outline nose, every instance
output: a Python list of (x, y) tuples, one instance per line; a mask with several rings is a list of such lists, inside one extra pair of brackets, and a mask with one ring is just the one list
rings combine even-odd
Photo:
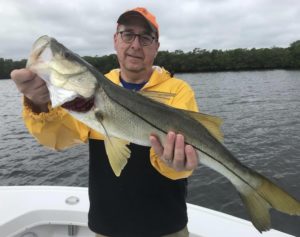
[(139, 36), (135, 36), (135, 37), (132, 43), (131, 44), (131, 48), (138, 49), (142, 48), (142, 46), (140, 42)]

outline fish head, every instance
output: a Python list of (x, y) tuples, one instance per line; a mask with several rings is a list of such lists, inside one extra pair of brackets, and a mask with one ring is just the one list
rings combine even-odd
[(90, 99), (93, 97), (98, 84), (97, 80), (93, 74), (89, 69), (91, 66), (78, 55), (73, 52), (60, 43), (55, 39), (48, 36), (42, 36), (36, 40), (36, 41), (33, 45), (26, 67), (37, 74), (39, 76), (46, 82), (50, 95), (50, 99), (53, 107), (61, 106), (65, 103), (79, 98), (86, 99)]

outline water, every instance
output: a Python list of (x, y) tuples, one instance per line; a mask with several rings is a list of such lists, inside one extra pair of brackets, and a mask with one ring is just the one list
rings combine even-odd
[[(290, 71), (276, 70), (274, 71), (237, 72), (182, 74), (175, 75), (188, 81), (195, 91), (201, 112), (217, 115), (224, 119), (223, 130), (225, 137), (225, 144), (242, 162), (268, 177), (300, 200), (300, 71)], [(0, 98), (2, 102), (0, 110), (0, 133), (1, 137), (0, 150), (0, 185), (54, 185), (87, 186), (88, 180), (88, 150), (86, 145), (80, 145), (62, 152), (58, 152), (47, 149), (38, 144), (26, 130), (21, 117), (21, 98), (11, 80), (2, 80), (0, 84)], [(200, 166), (189, 180), (189, 188), (188, 201), (192, 203), (210, 208), (247, 219), (247, 215), (238, 195), (230, 183), (223, 177), (206, 167)], [(287, 215), (272, 211), (272, 227), (292, 234), (300, 237), (300, 218)]]

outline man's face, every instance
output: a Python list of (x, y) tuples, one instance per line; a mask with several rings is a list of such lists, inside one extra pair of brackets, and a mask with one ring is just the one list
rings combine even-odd
[(135, 17), (135, 18), (126, 22), (126, 24), (118, 26), (118, 32), (131, 32), (131, 33), (153, 37), (155, 38), (151, 44), (146, 46), (143, 46), (140, 41), (140, 37), (135, 37), (131, 43), (125, 42), (122, 38), (121, 33), (115, 33), (114, 38), (114, 47), (117, 53), (117, 54), (121, 69), (132, 73), (138, 73), (151, 70), (153, 63), (159, 47), (159, 43), (156, 38), (155, 33), (150, 31), (148, 26), (144, 19), (139, 18)]

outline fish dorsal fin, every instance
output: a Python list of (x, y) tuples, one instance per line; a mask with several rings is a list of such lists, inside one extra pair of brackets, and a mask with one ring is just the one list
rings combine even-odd
[(130, 142), (114, 137), (106, 137), (104, 141), (106, 152), (111, 166), (116, 176), (120, 177), (121, 172), (127, 163), (127, 161), (131, 155), (131, 151), (130, 150), (127, 146)]
[(165, 103), (170, 99), (172, 98), (177, 94), (173, 93), (164, 92), (150, 91), (139, 91), (136, 93), (138, 93), (144, 96), (161, 103)]
[(221, 126), (223, 122), (224, 121), (220, 118), (219, 117), (201, 113), (197, 112), (190, 111), (184, 110), (184, 113), (188, 114), (188, 115), (196, 120), (202, 124), (216, 139), (222, 142), (224, 140), (224, 136), (221, 130)]

